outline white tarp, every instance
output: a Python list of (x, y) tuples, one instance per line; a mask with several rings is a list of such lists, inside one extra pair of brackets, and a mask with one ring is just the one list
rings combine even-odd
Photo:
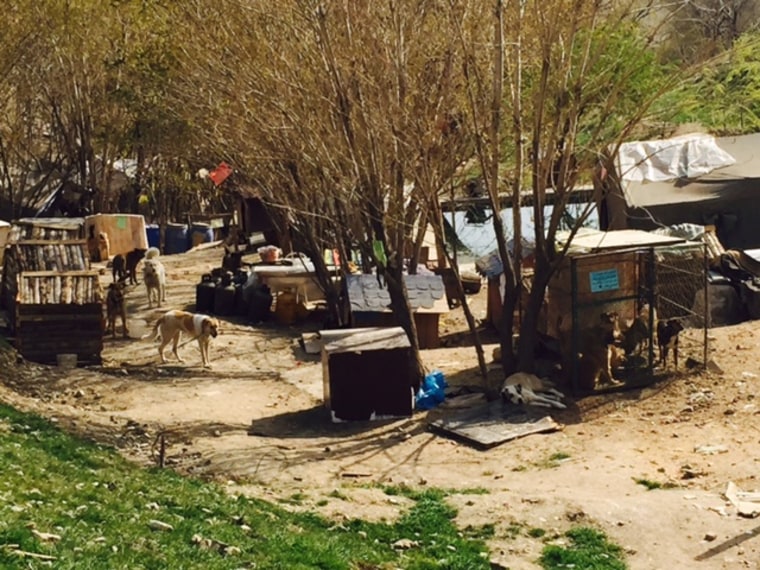
[(718, 146), (713, 136), (700, 133), (695, 133), (663, 140), (641, 141), (622, 143), (618, 153), (618, 171), (623, 180), (639, 182), (658, 182), (682, 178), (694, 178), (708, 173), (718, 168), (735, 164), (736, 161), (733, 156)]

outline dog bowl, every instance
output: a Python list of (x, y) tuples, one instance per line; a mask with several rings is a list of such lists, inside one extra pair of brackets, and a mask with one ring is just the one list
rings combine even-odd
[(58, 367), (65, 370), (71, 369), (77, 367), (77, 353), (63, 353), (56, 355), (57, 363)]

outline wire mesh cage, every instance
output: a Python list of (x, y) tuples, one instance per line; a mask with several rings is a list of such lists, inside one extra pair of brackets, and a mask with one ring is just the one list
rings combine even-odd
[(687, 242), (675, 245), (622, 249), (569, 255), (552, 279), (548, 289), (547, 333), (558, 340), (563, 375), (575, 394), (646, 386), (679, 368), (700, 366), (706, 362), (708, 322), (704, 299), (706, 292), (706, 251), (701, 243)]

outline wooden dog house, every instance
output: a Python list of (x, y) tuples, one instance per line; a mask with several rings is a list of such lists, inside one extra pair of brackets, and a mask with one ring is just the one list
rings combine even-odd
[[(443, 279), (438, 275), (405, 275), (404, 279), (411, 309), (415, 320), (420, 349), (436, 348), (440, 347), (439, 325), (440, 315), (449, 311)], [(354, 274), (346, 276), (346, 285), (354, 326), (359, 327), (392, 327), (398, 325), (390, 308), (390, 295), (386, 287), (381, 286), (376, 275), (368, 274)]]
[(100, 363), (103, 344), (103, 294), (97, 270), (91, 270), (83, 232), (83, 219), (32, 219), (15, 222), (12, 228), (4, 261), (1, 300), (7, 311), (16, 349), (25, 359), (43, 363), (56, 363), (58, 354), (76, 354), (78, 363)]
[(411, 416), (413, 412), (413, 390), (410, 365), (411, 349), (409, 341), (403, 329), (399, 327), (384, 328), (350, 329), (338, 331), (340, 336), (325, 344), (322, 349), (324, 402), (335, 422), (379, 419)]

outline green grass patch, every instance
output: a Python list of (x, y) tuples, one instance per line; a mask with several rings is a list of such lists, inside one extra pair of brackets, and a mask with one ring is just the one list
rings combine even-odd
[(510, 539), (514, 539), (521, 535), (524, 529), (524, 525), (517, 523), (512, 523), (508, 525), (505, 531), (505, 537)]
[[(243, 568), (304, 570), (309, 569), (338, 570), (402, 568), (412, 570), (443, 568), (462, 570), (489, 568), (484, 537), (489, 534), (488, 528), (459, 530), (452, 522), (456, 511), (444, 501), (445, 492), (433, 489), (400, 491), (414, 502), (395, 523), (350, 520), (338, 526), (314, 513), (293, 513), (279, 505), (256, 499), (229, 496), (220, 486), (182, 477), (169, 470), (141, 469), (125, 460), (112, 450), (68, 436), (43, 419), (0, 405), (0, 568), (7, 570), (52, 567), (58, 570), (92, 570), (124, 568), (148, 570), (170, 568), (215, 570)], [(50, 563), (17, 555), (19, 550), (55, 557)], [(398, 551), (392, 545), (401, 538), (414, 541), (412, 548)], [(171, 524), (173, 530), (153, 530), (151, 520)], [(286, 501), (300, 504), (307, 496), (297, 492)], [(36, 532), (58, 534), (61, 539), (49, 541)]]
[(566, 535), (570, 542), (569, 546), (549, 545), (544, 548), (540, 560), (541, 567), (547, 570), (555, 570), (570, 568), (589, 570), (626, 570), (628, 567), (625, 561), (622, 548), (610, 542), (604, 534), (594, 529), (586, 527), (580, 527), (569, 530)]
[(554, 453), (544, 460), (536, 463), (536, 467), (544, 469), (550, 469), (558, 467), (561, 463), (569, 459), (570, 455), (566, 453), (561, 452)]
[(335, 489), (328, 494), (329, 497), (345, 501), (349, 501), (350, 499), (346, 494), (337, 489)]
[(647, 490), (666, 489), (670, 489), (677, 488), (677, 485), (671, 482), (667, 482), (663, 483), (646, 478), (634, 478), (634, 481), (638, 484), (644, 486)]
[(644, 486), (648, 490), (653, 490), (657, 489), (662, 488), (662, 483), (645, 478), (634, 478), (634, 481), (638, 484)]
[(487, 495), (491, 492), (484, 488), (477, 487), (473, 488), (452, 490), (449, 491), (449, 494), (468, 495)]
[(535, 528), (530, 528), (527, 533), (529, 537), (536, 538), (541, 538), (546, 535), (546, 530), (545, 530), (541, 528), (533, 527)]

